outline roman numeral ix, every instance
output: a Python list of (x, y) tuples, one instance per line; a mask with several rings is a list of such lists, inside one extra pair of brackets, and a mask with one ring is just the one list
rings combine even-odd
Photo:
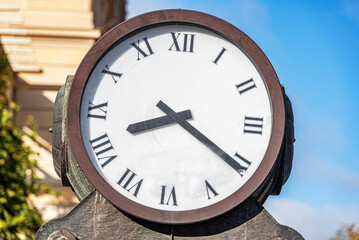
[[(195, 35), (193, 34), (182, 34), (183, 38), (183, 46), (181, 50), (178, 40), (181, 35), (181, 33), (177, 33), (177, 36), (175, 32), (170, 32), (173, 40), (173, 42), (169, 49), (169, 51), (172, 51), (172, 48), (175, 47), (175, 51), (190, 52), (194, 53), (193, 52), (194, 48), (194, 41)], [(188, 43), (189, 41), (189, 45), (188, 47)]]
[(106, 64), (105, 68), (100, 72), (102, 73), (111, 75), (112, 78), (115, 84), (116, 84), (122, 75), (122, 73), (119, 73), (110, 71), (108, 65)]
[[(106, 119), (107, 113), (107, 108), (108, 102), (107, 102), (100, 104), (96, 105), (89, 101), (88, 109), (88, 113), (87, 117), (89, 118), (89, 117), (102, 119)], [(92, 113), (93, 111), (94, 113), (93, 115)], [(91, 114), (90, 112), (91, 111)]]
[(150, 55), (154, 54), (154, 53), (148, 41), (147, 37), (146, 37), (142, 39), (145, 44), (147, 49), (146, 51), (140, 48), (140, 44), (141, 40), (138, 40), (136, 44), (136, 42), (131, 43), (132, 46), (138, 51), (137, 56), (137, 61), (141, 60), (140, 55), (140, 53), (143, 57), (144, 58)]
[(96, 138), (92, 140), (90, 140), (90, 143), (99, 162), (102, 162), (101, 167), (103, 168), (113, 160), (117, 157), (117, 155), (111, 156), (101, 156), (105, 153), (109, 151), (114, 149), (107, 135), (107, 132), (99, 137)]
[[(129, 169), (127, 167), (127, 169), (120, 179), (117, 183), (119, 185), (127, 191), (131, 193), (131, 190), (133, 190), (133, 196), (137, 197), (137, 195), (142, 184), (143, 180), (144, 179), (141, 179), (135, 183), (133, 185), (129, 186), (134, 178), (135, 178), (136, 174)], [(123, 181), (125, 183), (122, 185)]]
[(175, 187), (173, 187), (166, 202), (165, 203), (166, 187), (168, 186), (163, 186), (162, 184), (161, 189), (161, 197), (160, 204), (163, 205), (169, 205), (169, 203), (172, 199), (172, 206), (178, 206), (176, 196)]

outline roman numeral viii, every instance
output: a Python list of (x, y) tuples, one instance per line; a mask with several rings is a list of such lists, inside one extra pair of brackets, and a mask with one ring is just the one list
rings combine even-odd
[(161, 189), (161, 197), (160, 204), (163, 205), (169, 205), (169, 203), (172, 199), (172, 206), (178, 206), (176, 196), (175, 187), (172, 187), (172, 189), (166, 202), (165, 203), (166, 189), (167, 186), (163, 186), (162, 184)]
[(92, 140), (90, 140), (90, 143), (99, 162), (102, 162), (101, 167), (103, 168), (113, 160), (117, 157), (117, 155), (109, 156), (102, 156), (109, 151), (114, 149), (107, 135), (107, 132), (99, 137), (96, 138)]
[(249, 117), (245, 116), (244, 123), (244, 133), (258, 134), (262, 135), (263, 123), (263, 118), (253, 117)]
[(87, 117), (89, 118), (89, 117), (102, 119), (106, 119), (107, 113), (107, 106), (108, 102), (103, 103), (96, 105), (89, 101), (88, 109), (88, 113)]
[(142, 39), (145, 44), (147, 49), (145, 50), (143, 50), (140, 46), (141, 40), (138, 40), (136, 44), (136, 42), (131, 43), (131, 44), (137, 51), (137, 61), (141, 60), (140, 55), (141, 54), (144, 58), (150, 55), (154, 54), (154, 53), (148, 41), (147, 37), (146, 37)]
[[(172, 51), (173, 46), (174, 47), (176, 52), (177, 51), (188, 52), (192, 52), (193, 54), (194, 46), (194, 41), (195, 35), (193, 34), (184, 34), (178, 33), (170, 32), (173, 40), (173, 42), (169, 49), (169, 51)], [(183, 40), (182, 49), (181, 48), (178, 39), (180, 38)], [(188, 43), (189, 41), (189, 45), (188, 47)], [(184, 37), (180, 37), (181, 36), (182, 36)]]
[[(135, 178), (136, 174), (129, 169), (127, 167), (127, 169), (120, 179), (117, 183), (119, 185), (127, 191), (129, 192), (133, 191), (133, 196), (137, 197), (137, 195), (142, 184), (143, 180), (144, 179), (141, 179), (135, 183), (131, 185), (130, 185), (133, 179)], [(121, 184), (124, 183), (123, 185)]]

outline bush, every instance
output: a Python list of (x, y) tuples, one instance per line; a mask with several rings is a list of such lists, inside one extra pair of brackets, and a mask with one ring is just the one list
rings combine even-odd
[(39, 180), (35, 172), (36, 164), (36, 160), (33, 159), (34, 155), (30, 148), (24, 145), (23, 138), (25, 134), (17, 128), (13, 118), (13, 112), (17, 110), (18, 106), (7, 97), (6, 92), (8, 89), (8, 83), (12, 81), (12, 74), (4, 52), (0, 48), (0, 239), (8, 240), (17, 239), (22, 235), (33, 239), (37, 230), (41, 225), (42, 219), (40, 214), (29, 199), (29, 194), (38, 192), (40, 189), (39, 185), (37, 184)]

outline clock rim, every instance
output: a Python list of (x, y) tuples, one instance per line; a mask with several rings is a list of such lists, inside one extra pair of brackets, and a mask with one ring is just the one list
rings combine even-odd
[[(170, 9), (151, 12), (140, 15), (126, 21), (116, 26), (100, 38), (87, 53), (80, 64), (74, 76), (69, 95), (69, 103), (67, 107), (67, 120), (68, 138), (71, 150), (81, 170), (92, 185), (98, 191), (115, 206), (128, 213), (145, 220), (159, 223), (172, 224), (185, 224), (204, 221), (222, 214), (234, 208), (250, 197), (261, 184), (274, 166), (281, 147), (284, 132), (285, 116), (283, 96), (279, 81), (274, 69), (267, 57), (254, 41), (239, 29), (231, 24), (217, 17), (205, 13), (189, 10)], [(268, 147), (262, 161), (255, 172), (245, 184), (230, 196), (217, 203), (202, 208), (185, 211), (170, 211), (151, 208), (132, 201), (116, 191), (101, 177), (88, 156), (83, 143), (80, 125), (80, 113), (82, 96), (87, 81), (97, 63), (115, 43), (146, 28), (156, 25), (173, 23), (186, 24), (202, 27), (219, 34), (236, 44), (250, 59), (257, 68), (267, 86), (272, 106), (272, 130)]]

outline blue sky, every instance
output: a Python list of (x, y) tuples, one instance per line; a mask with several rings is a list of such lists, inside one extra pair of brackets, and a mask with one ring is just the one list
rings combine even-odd
[(359, 0), (313, 1), (289, 1), (229, 0), (225, 1), (211, 0), (166, 0), (129, 0), (127, 4), (128, 18), (146, 12), (160, 9), (173, 8), (191, 9), (211, 14), (226, 20), (239, 28), (252, 38), (263, 50), (272, 63), (292, 102), (295, 116), (296, 137), (294, 163), (291, 176), (279, 197), (270, 197), (265, 206), (272, 215), (281, 223), (295, 228), (307, 239), (327, 239), (335, 235), (336, 230), (344, 224), (355, 224), (359, 228), (359, 123), (359, 93), (359, 28)]

